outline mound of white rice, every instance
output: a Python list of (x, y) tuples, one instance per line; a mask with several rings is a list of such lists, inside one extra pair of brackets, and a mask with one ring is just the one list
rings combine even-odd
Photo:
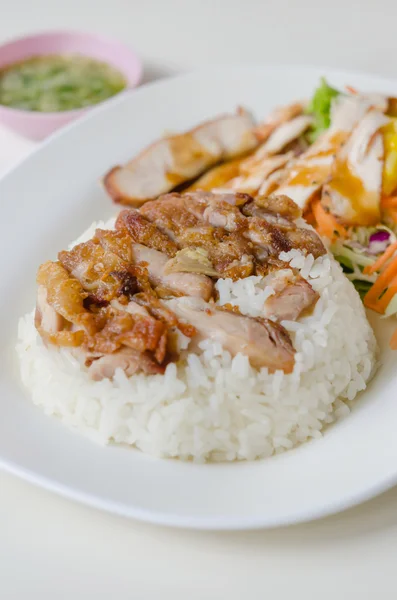
[[(32, 313), (20, 319), (17, 349), (20, 361), (22, 381), (29, 391), (35, 404), (42, 407), (46, 414), (58, 416), (65, 424), (102, 443), (114, 442), (134, 445), (143, 451), (157, 456), (215, 460), (256, 459), (291, 448), (304, 441), (321, 436), (322, 429), (328, 424), (349, 413), (349, 403), (365, 387), (375, 368), (377, 346), (360, 298), (333, 258), (328, 255), (315, 259), (293, 250), (280, 256), (300, 272), (321, 296), (312, 313), (296, 322), (282, 322), (289, 332), (297, 352), (294, 371), (286, 376), (281, 370), (270, 375), (265, 367), (259, 371), (252, 368), (247, 358), (240, 354), (232, 358), (218, 343), (202, 342), (199, 354), (189, 354), (183, 364), (169, 364), (164, 375), (136, 375), (128, 378), (119, 370), (113, 380), (94, 382), (67, 349), (46, 348), (35, 330)], [(262, 304), (274, 290), (263, 285), (261, 277), (250, 277), (235, 283), (231, 280), (218, 280), (219, 302), (237, 304), (244, 314), (259, 315)], [(78, 241), (87, 240), (101, 223), (92, 226)]]

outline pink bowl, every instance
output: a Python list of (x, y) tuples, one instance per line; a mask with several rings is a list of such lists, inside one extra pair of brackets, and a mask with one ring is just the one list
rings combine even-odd
[[(126, 90), (134, 87), (140, 82), (142, 74), (142, 64), (136, 54), (126, 46), (117, 41), (95, 34), (72, 32), (48, 32), (21, 38), (0, 46), (0, 69), (10, 64), (21, 61), (33, 56), (67, 53), (77, 53), (106, 62), (119, 70), (125, 77), (127, 83)], [(6, 126), (31, 139), (40, 140), (47, 136), (59, 128), (84, 114), (90, 107), (82, 109), (51, 113), (36, 112), (10, 108), (0, 105), (0, 121)]]

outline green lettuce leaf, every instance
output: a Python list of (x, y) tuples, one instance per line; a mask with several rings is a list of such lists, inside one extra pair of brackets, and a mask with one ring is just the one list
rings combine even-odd
[(319, 135), (329, 127), (330, 123), (330, 112), (332, 100), (341, 94), (339, 91), (329, 86), (325, 78), (321, 78), (320, 84), (316, 90), (306, 111), (314, 117), (314, 122), (308, 133), (308, 138), (311, 143), (315, 141)]

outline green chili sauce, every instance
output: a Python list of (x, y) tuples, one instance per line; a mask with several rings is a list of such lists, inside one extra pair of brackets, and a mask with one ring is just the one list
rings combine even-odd
[(17, 109), (42, 112), (55, 112), (79, 109), (99, 103), (122, 91), (126, 86), (125, 80), (121, 73), (109, 65), (91, 58), (79, 55), (48, 55), (33, 57), (25, 61), (10, 65), (0, 71), (0, 104)]

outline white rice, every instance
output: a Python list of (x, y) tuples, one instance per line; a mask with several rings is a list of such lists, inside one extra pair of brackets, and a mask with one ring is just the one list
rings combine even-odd
[[(349, 404), (366, 385), (375, 368), (377, 347), (361, 301), (353, 286), (345, 277), (336, 261), (329, 255), (315, 259), (293, 250), (280, 256), (307, 279), (321, 296), (312, 314), (294, 322), (282, 322), (289, 332), (297, 352), (293, 372), (286, 376), (281, 370), (270, 375), (265, 367), (259, 371), (252, 368), (247, 358), (241, 354), (231, 357), (219, 344), (208, 341), (200, 343), (200, 354), (190, 353), (183, 364), (169, 364), (164, 375), (136, 375), (129, 378), (120, 369), (112, 380), (94, 382), (67, 349), (46, 348), (35, 330), (32, 313), (20, 319), (17, 346), (23, 383), (28, 388), (34, 403), (43, 408), (46, 414), (57, 416), (67, 425), (101, 443), (117, 442), (132, 445), (155, 456), (200, 460), (227, 460), (263, 458), (293, 447), (309, 439), (320, 437), (324, 426), (349, 413)], [(242, 281), (220, 280), (216, 283), (221, 303), (237, 304), (243, 313), (258, 316), (265, 300), (274, 291), (261, 283), (261, 277), (250, 277)], [(112, 227), (113, 222), (94, 224), (78, 241), (89, 239), (97, 226)]]

